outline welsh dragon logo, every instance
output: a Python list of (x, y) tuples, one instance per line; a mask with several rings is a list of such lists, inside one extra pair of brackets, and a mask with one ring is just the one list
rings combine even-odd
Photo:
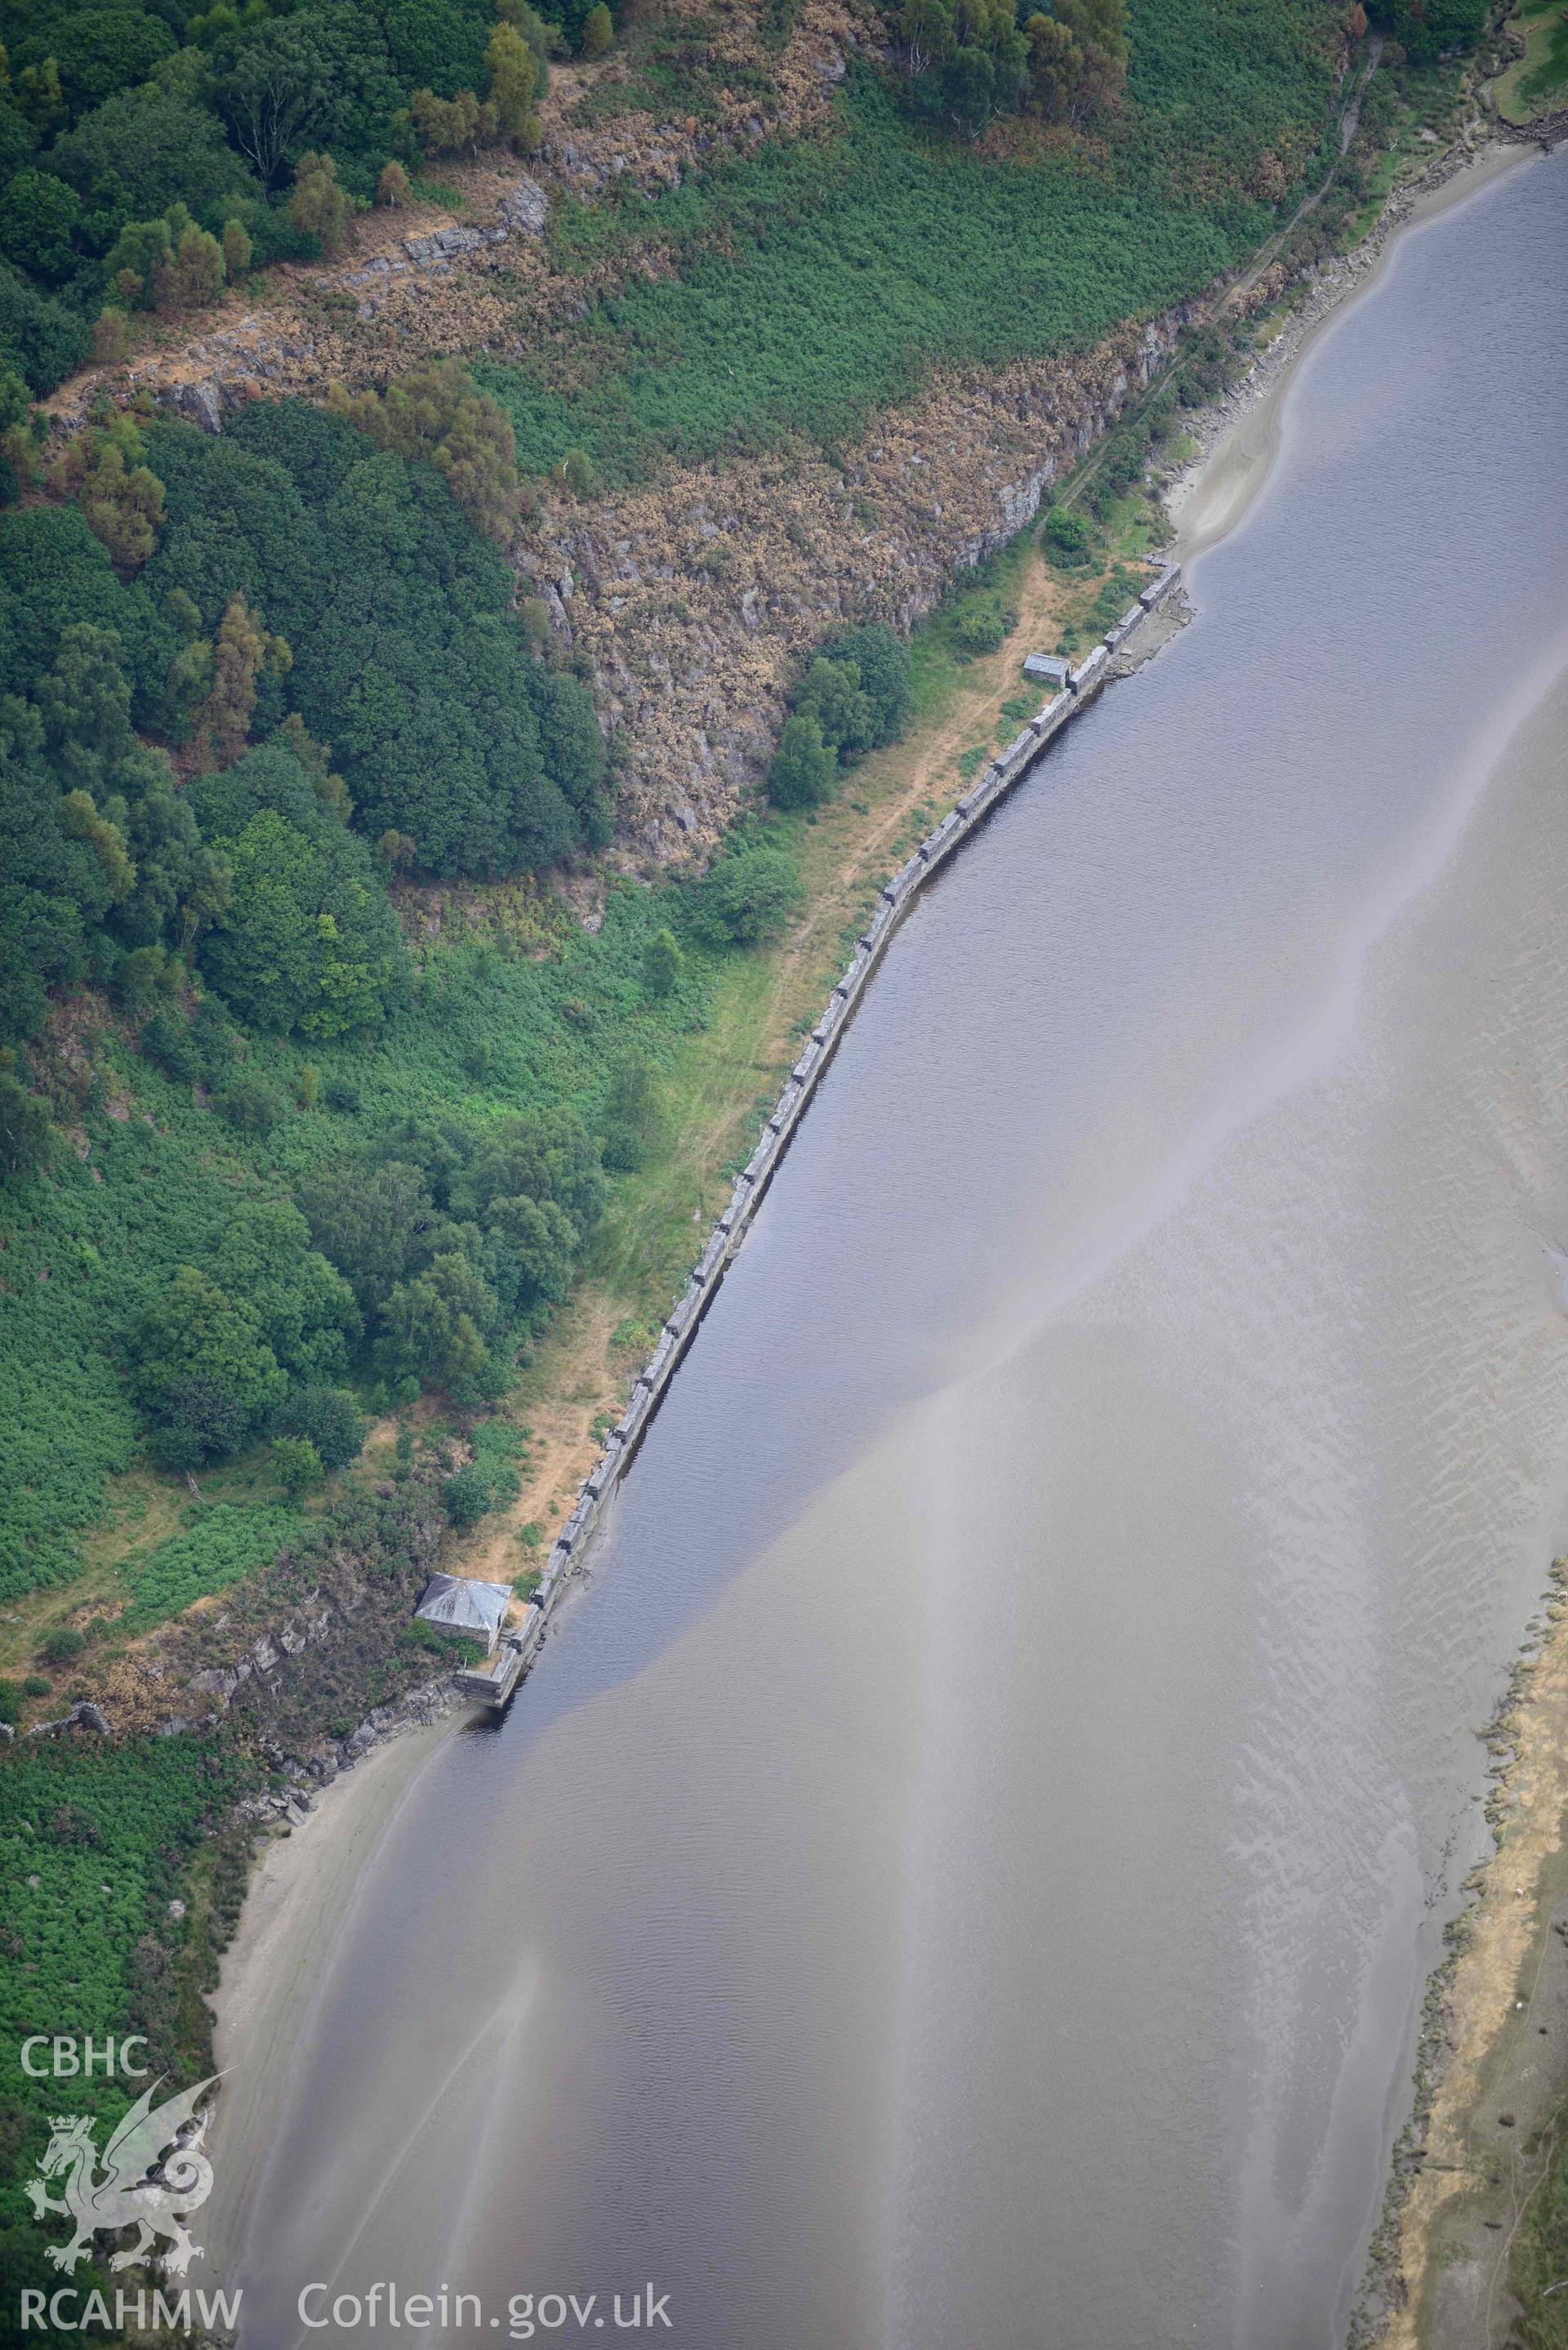
[[(160, 2238), (170, 2241), (161, 2265), (181, 2276), (202, 2250), (192, 2243), (185, 2223), (207, 2199), (214, 2180), (212, 2165), (201, 2148), (206, 2116), (196, 2121), (196, 2109), (219, 2075), (214, 2075), (150, 2110), (158, 2082), (151, 2085), (119, 2122), (104, 2150), (100, 2173), (91, 2116), (52, 2117), (50, 2141), (39, 2165), (40, 2175), (26, 2187), (36, 2219), (61, 2214), (75, 2222), (71, 2242), (46, 2247), (47, 2258), (59, 2270), (71, 2274), (89, 2250), (94, 2232), (137, 2227), (137, 2241), (109, 2262), (116, 2272), (147, 2260)], [(46, 2182), (64, 2176), (63, 2192), (52, 2197)]]

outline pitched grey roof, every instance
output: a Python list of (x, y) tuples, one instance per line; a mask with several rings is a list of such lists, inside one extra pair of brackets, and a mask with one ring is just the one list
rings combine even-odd
[(1062, 657), (1032, 651), (1023, 662), (1023, 674), (1033, 679), (1062, 682), (1065, 681), (1070, 671), (1070, 662)]
[(415, 1612), (417, 1617), (446, 1629), (483, 1638), (493, 1644), (504, 1621), (513, 1595), (509, 1586), (437, 1573), (431, 1578)]

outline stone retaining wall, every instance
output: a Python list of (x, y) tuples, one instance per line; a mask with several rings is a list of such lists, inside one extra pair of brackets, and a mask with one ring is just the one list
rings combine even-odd
[(635, 1451), (751, 1222), (777, 1165), (894, 933), (929, 877), (960, 848), (993, 806), (1025, 776), (1058, 732), (1105, 689), (1111, 652), (1122, 647), (1181, 579), (1179, 566), (1167, 567), (1109, 634), (1073, 671), (1068, 688), (1046, 704), (934, 829), (881, 892), (877, 910), (785, 1084), (762, 1136), (632, 1390), (632, 1396), (550, 1553), (536, 1597), (548, 1616), (570, 1576), (582, 1567), (598, 1517)]

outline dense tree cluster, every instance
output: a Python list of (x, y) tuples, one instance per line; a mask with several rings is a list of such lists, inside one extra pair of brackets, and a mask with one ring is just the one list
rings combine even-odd
[[(81, 436), (55, 473), (59, 504), (0, 514), (0, 809), (9, 849), (0, 891), (0, 1035), (21, 1042), (41, 1025), (50, 986), (90, 980), (137, 1009), (200, 969), (247, 1026), (327, 1038), (375, 1025), (400, 993), (406, 964), (386, 890), (386, 862), (441, 872), (500, 873), (548, 863), (608, 836), (605, 749), (589, 696), (576, 680), (540, 666), (511, 607), (511, 574), (425, 463), (472, 423), (465, 385), (445, 375), (379, 410), (399, 446), (378, 450), (355, 425), (297, 403), (259, 405), (219, 441), (169, 424), (141, 436), (124, 420)], [(223, 1097), (255, 1131), (266, 1122), (255, 1079)], [(200, 1057), (162, 1014), (159, 1046), (171, 1066)], [(195, 776), (184, 791), (151, 734), (182, 748)]]
[(750, 948), (777, 936), (805, 900), (805, 889), (798, 863), (786, 850), (766, 842), (741, 839), (716, 860), (700, 887), (698, 914), (711, 937), (722, 943)]
[(299, 1197), (316, 1245), (347, 1278), (363, 1319), (368, 1367), (395, 1391), (416, 1393), (422, 1383), (439, 1386), (464, 1405), (493, 1398), (507, 1385), (509, 1355), (548, 1318), (566, 1293), (583, 1248), (603, 1211), (604, 1190), (598, 1151), (575, 1112), (562, 1109), (475, 1132), (450, 1121), (438, 1124), (410, 1118), (387, 1131), (357, 1159), (305, 1187)]
[(481, 530), (504, 541), (522, 509), (512, 421), (494, 400), (478, 391), (462, 363), (452, 359), (415, 368), (380, 393), (369, 390), (351, 396), (336, 384), (328, 390), (327, 410), (359, 428), (375, 445), (406, 459), (424, 459), (442, 476), (455, 499)]
[(618, 1061), (611, 1069), (601, 1122), (601, 1149), (605, 1167), (618, 1172), (635, 1172), (645, 1167), (664, 1144), (670, 1121), (665, 1098), (653, 1065), (644, 1056), (633, 1053)]
[(1490, 14), (1490, 0), (1366, 0), (1365, 14), (1370, 22), (1399, 43), (1408, 57), (1417, 65), (1427, 65), (1445, 55), (1470, 47), (1480, 36)]
[(877, 622), (830, 640), (812, 660), (795, 694), (769, 774), (769, 795), (776, 806), (788, 809), (817, 806), (830, 796), (840, 766), (852, 766), (871, 749), (891, 743), (901, 732), (910, 707), (908, 648), (890, 628)]
[[(199, 1263), (183, 1263), (144, 1305), (128, 1339), (130, 1381), (158, 1465), (179, 1472), (224, 1459), (268, 1433), (280, 1482), (300, 1492), (358, 1456), (366, 1426), (343, 1382), (352, 1369), (410, 1399), (429, 1385), (470, 1406), (504, 1392), (517, 1348), (543, 1328), (566, 1293), (605, 1201), (598, 1150), (576, 1114), (564, 1109), (481, 1129), (410, 1118), (385, 1131), (357, 1157), (303, 1186), (297, 1204), (279, 1198), (244, 1200)], [(632, 1084), (627, 1107), (646, 1122), (648, 1094)]]
[(187, 795), (204, 835), (228, 872), (228, 890), (202, 943), (202, 971), (248, 1028), (327, 1038), (374, 1027), (404, 984), (407, 960), (400, 931), (368, 846), (323, 805), (306, 771), (280, 737), (219, 774), (195, 782)]
[(263, 680), (258, 707), (264, 719), (296, 711), (313, 737), (330, 743), (362, 829), (375, 839), (392, 830), (413, 842), (412, 860), (428, 872), (494, 875), (552, 862), (609, 834), (603, 740), (587, 693), (576, 681), (539, 666), (512, 607), (513, 577), (501, 554), (476, 535), (422, 456), (428, 452), (461, 498), (483, 472), (484, 422), (460, 370), (431, 370), (374, 411), (389, 445), (379, 453), (350, 422), (296, 401), (254, 404), (215, 441), (182, 426), (158, 426), (148, 436), (151, 462), (165, 486), (168, 515), (161, 548), (142, 577), (153, 597), (189, 596), (203, 629), (216, 629), (236, 594), (287, 641), (293, 659), (286, 679)]
[(912, 102), (917, 111), (973, 135), (999, 110), (1028, 109), (1049, 121), (1079, 124), (1088, 116), (1110, 112), (1120, 101), (1127, 68), (1127, 0), (1053, 0), (1021, 21), (1015, 0), (903, 0), (898, 21)]
[(244, 1201), (205, 1263), (179, 1266), (167, 1288), (149, 1300), (130, 1342), (134, 1394), (151, 1426), (153, 1456), (165, 1468), (182, 1471), (230, 1455), (262, 1431), (287, 1402), (292, 1386), (314, 1392), (347, 1375), (349, 1344), (359, 1336), (360, 1319), (350, 1286), (312, 1245), (306, 1218), (286, 1200)]
[(305, 10), (282, 0), (159, 0), (107, 6), (59, 0), (5, 0), (0, 18), (0, 363), (38, 395), (88, 356), (90, 321), (147, 307), (172, 315), (208, 303), (256, 263), (337, 253), (354, 209), (420, 168), (422, 159), (504, 140), (528, 147), (548, 53), (570, 43), (600, 54), (611, 30), (607, 8), (564, 0), (323, 0)]
[(55, 638), (53, 662), (34, 682), (31, 697), (0, 697), (0, 824), (8, 844), (5, 875), (0, 883), (0, 1017), (14, 1038), (31, 1035), (44, 1020), (49, 986), (89, 977), (134, 996), (156, 980), (171, 949), (189, 953), (228, 898), (228, 878), (223, 860), (204, 840), (190, 799), (178, 792), (167, 755), (142, 744), (132, 729), (132, 690), (118, 632), (84, 619), (65, 624)]

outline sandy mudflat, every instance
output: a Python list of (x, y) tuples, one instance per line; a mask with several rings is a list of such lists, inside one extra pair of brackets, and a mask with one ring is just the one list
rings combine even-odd
[(1185, 562), (1222, 538), (1241, 521), (1266, 480), (1279, 448), (1282, 401), (1301, 361), (1321, 336), (1374, 286), (1406, 230), (1427, 223), (1523, 162), (1534, 151), (1500, 142), (1449, 179), (1416, 195), (1404, 213), (1373, 235), (1368, 260), (1337, 262), (1325, 271), (1305, 309), (1289, 319), (1275, 344), (1264, 353), (1251, 377), (1234, 393), (1217, 432), (1206, 435), (1206, 445), (1167, 493), (1167, 505), (1176, 527), (1176, 556)]
[(349, 1913), (360, 1884), (420, 1773), (441, 1740), (469, 1717), (458, 1711), (434, 1724), (400, 1732), (369, 1752), (320, 1793), (306, 1824), (268, 1845), (254, 1870), (235, 1938), (223, 1960), (219, 1987), (213, 1996), (216, 2060), (225, 2076), (212, 2137), (218, 2181), (208, 2234), (213, 2272), (221, 2277), (237, 2248), (238, 2230), (267, 2147), (267, 2123), (297, 2048), (296, 2019), (307, 2004), (321, 1960)]

